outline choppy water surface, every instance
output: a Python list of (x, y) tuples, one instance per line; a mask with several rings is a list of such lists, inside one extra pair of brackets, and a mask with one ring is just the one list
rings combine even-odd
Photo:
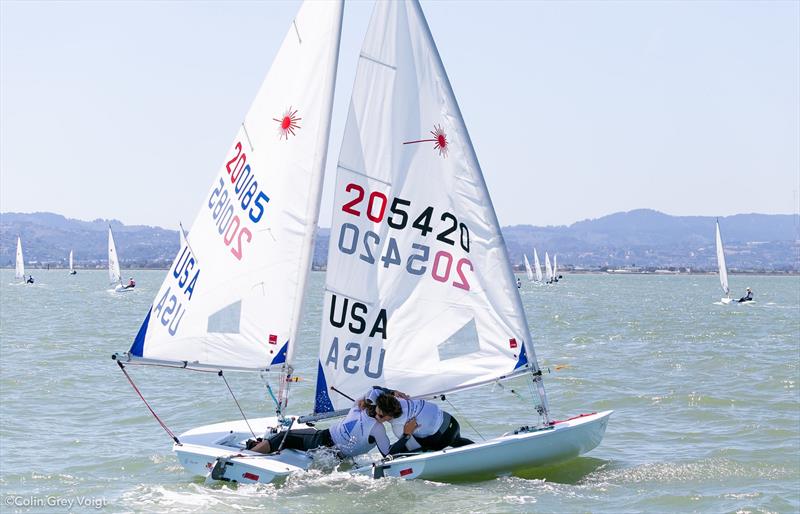
[[(155, 422), (110, 357), (113, 352), (127, 350), (163, 278), (164, 271), (136, 271), (137, 291), (120, 295), (107, 291), (105, 272), (34, 271), (35, 286), (13, 285), (13, 270), (0, 271), (0, 511), (88, 511), (209, 512), (232, 511), (310, 512), (371, 511), (402, 512), (615, 512), (668, 511), (695, 512), (799, 512), (800, 506), (800, 277), (730, 277), (735, 292), (754, 287), (756, 305), (721, 306), (716, 276), (639, 276), (569, 275), (555, 287), (537, 287), (523, 280), (522, 295), (541, 365), (550, 370), (545, 383), (556, 419), (606, 409), (615, 409), (602, 444), (583, 458), (521, 476), (461, 484), (354, 477), (343, 471), (315, 471), (293, 477), (280, 486), (209, 484), (184, 472), (170, 451), (171, 441)], [(177, 433), (201, 425), (240, 417), (221, 379), (212, 374), (167, 369), (130, 367), (138, 386), (165, 422)], [(524, 381), (503, 388), (489, 387), (452, 396), (446, 408), (458, 416), (466, 436), (479, 440), (536, 421)], [(315, 379), (323, 273), (313, 273), (298, 359), (300, 382), (293, 387), (291, 405), (295, 413), (309, 412)], [(228, 379), (248, 416), (269, 415), (274, 411), (257, 376), (228, 373)]]

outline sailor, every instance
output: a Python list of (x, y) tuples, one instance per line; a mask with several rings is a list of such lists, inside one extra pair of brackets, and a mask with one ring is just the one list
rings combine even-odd
[(521, 281), (517, 276), (516, 282), (517, 288), (521, 288)]
[(130, 276), (128, 284), (122, 287), (125, 289), (131, 288), (134, 288), (136, 284), (132, 276), (131, 278)]
[(29, 275), (28, 280), (27, 278), (26, 283), (30, 284), (34, 284), (34, 279), (32, 275)]
[[(372, 395), (372, 389), (355, 402), (344, 419), (323, 430), (309, 429), (290, 430), (288, 434), (280, 432), (260, 441), (249, 440), (246, 446), (253, 451), (267, 454), (277, 450), (285, 439), (284, 448), (306, 451), (321, 447), (336, 448), (343, 457), (351, 457), (368, 452), (376, 445), (383, 456), (389, 455), (393, 448), (390, 444), (383, 423), (401, 415), (402, 411), (398, 400), (394, 395), (382, 394)], [(409, 425), (409, 433), (414, 429)]]
[(455, 448), (474, 443), (460, 435), (460, 426), (456, 419), (432, 402), (419, 399), (412, 399), (404, 393), (383, 388), (375, 388), (372, 394), (390, 394), (399, 398), (402, 414), (389, 421), (393, 431), (398, 438), (397, 442), (393, 444), (391, 450), (391, 454), (427, 451), (439, 451), (449, 446)]
[(746, 295), (742, 297), (738, 300), (738, 303), (748, 302), (749, 301), (753, 301), (753, 295), (752, 291), (750, 287), (746, 287)]

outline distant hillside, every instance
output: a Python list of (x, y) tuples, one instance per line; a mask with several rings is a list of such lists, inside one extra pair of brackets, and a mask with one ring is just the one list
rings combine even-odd
[(69, 250), (73, 250), (76, 267), (84, 268), (107, 267), (107, 233), (110, 224), (114, 233), (115, 243), (124, 268), (169, 267), (177, 252), (179, 240), (178, 231), (148, 226), (127, 226), (116, 220), (97, 219), (90, 222), (67, 218), (54, 213), (1, 213), (0, 218), (0, 266), (14, 266), (17, 234), (21, 236), (26, 264), (36, 267), (67, 267)]
[[(580, 221), (569, 226), (541, 227), (518, 225), (503, 229), (512, 263), (521, 263), (523, 251), (531, 256), (534, 246), (541, 255), (546, 251), (558, 254), (559, 263), (586, 268), (615, 268), (629, 266), (648, 268), (691, 268), (695, 270), (716, 270), (715, 217), (671, 216), (652, 210), (642, 209), (623, 213), (617, 213), (593, 220)], [(800, 271), (800, 242), (798, 238), (798, 215), (739, 214), (719, 218), (728, 267), (733, 270)]]
[[(637, 210), (578, 222), (569, 226), (543, 227), (520, 225), (502, 228), (512, 264), (521, 265), (523, 250), (531, 259), (534, 246), (542, 258), (545, 251), (558, 254), (559, 268), (603, 269), (620, 267), (716, 269), (714, 238), (714, 217), (681, 217), (671, 216), (652, 210)], [(35, 267), (65, 267), (70, 248), (74, 250), (77, 267), (105, 267), (107, 256), (107, 230), (109, 223), (113, 228), (118, 251), (124, 268), (168, 267), (177, 252), (179, 242), (178, 231), (146, 226), (127, 226), (116, 220), (98, 219), (90, 222), (66, 218), (54, 213), (1, 213), (0, 218), (0, 266), (13, 267), (17, 234), (22, 236), (26, 264)], [(798, 216), (788, 215), (742, 214), (719, 218), (730, 270), (775, 271), (800, 271), (800, 243), (798, 236)], [(320, 228), (312, 260), (316, 267), (324, 266), (327, 258), (329, 229)]]

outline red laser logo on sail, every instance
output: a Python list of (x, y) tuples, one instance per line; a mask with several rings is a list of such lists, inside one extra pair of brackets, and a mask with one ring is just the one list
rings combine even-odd
[(429, 139), (425, 139), (405, 142), (402, 144), (411, 144), (425, 142), (435, 142), (434, 149), (439, 151), (439, 155), (443, 157), (447, 156), (449, 142), (447, 141), (446, 134), (440, 125), (434, 125), (434, 130), (430, 132), (435, 138)]
[(293, 111), (290, 106), (279, 120), (277, 117), (272, 119), (280, 124), (278, 129), (279, 139), (284, 138), (288, 140), (288, 135), (295, 135), (295, 129), (301, 128), (297, 122), (303, 118), (297, 117), (296, 118), (297, 110)]

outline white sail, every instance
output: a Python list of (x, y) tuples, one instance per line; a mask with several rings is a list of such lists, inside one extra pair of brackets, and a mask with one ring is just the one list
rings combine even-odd
[(534, 260), (534, 269), (536, 277), (536, 282), (541, 282), (543, 277), (542, 276), (542, 272), (540, 263), (536, 249), (534, 247), (534, 254), (533, 252)]
[(109, 282), (112, 284), (121, 284), (121, 274), (120, 265), (111, 227), (109, 225), (108, 236), (108, 264)]
[(719, 275), (721, 286), (725, 295), (729, 297), (729, 289), (726, 264), (725, 259), (719, 224), (718, 219), (716, 222), (716, 250)]
[(18, 235), (17, 247), (16, 251), (15, 274), (15, 279), (20, 280), (24, 280), (25, 271), (24, 268), (24, 261), (21, 242), (21, 239)]
[(558, 255), (554, 254), (553, 261), (553, 278), (556, 279), (558, 278), (557, 267), (557, 256)]
[(73, 262), (73, 250), (70, 250), (69, 257), (69, 268), (70, 272), (74, 271)]
[[(292, 351), (301, 317), (303, 294), (310, 266), (313, 240), (317, 224), (322, 181), (329, 134), (343, 10), (341, 2), (305, 2), (300, 9), (225, 158), (172, 265), (129, 352), (143, 358), (180, 361), (231, 368), (264, 369), (276, 364), (286, 366), (292, 362)], [(258, 49), (244, 47), (241, 62), (261, 68), (266, 58)]]
[(537, 368), (527, 322), (497, 219), (476, 156), (446, 74), (418, 2), (376, 2), (360, 57), (338, 165), (326, 284), (315, 412), (324, 412), (352, 405), (349, 399), (375, 384), (401, 389), (413, 396), (424, 396), (494, 381)]
[(524, 264), (527, 277), (529, 281), (533, 281), (534, 279), (533, 271), (532, 270), (529, 262), (526, 255), (524, 254), (523, 253), (524, 260)]
[(550, 261), (548, 253), (546, 251), (545, 256), (545, 278), (547, 283), (551, 282), (553, 278), (553, 272)]

